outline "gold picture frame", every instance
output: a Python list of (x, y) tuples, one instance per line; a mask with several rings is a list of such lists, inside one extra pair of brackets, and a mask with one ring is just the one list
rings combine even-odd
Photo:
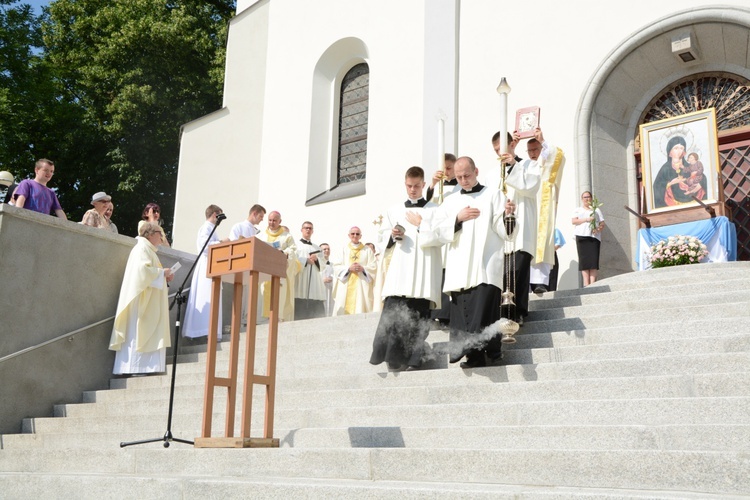
[(716, 113), (714, 107), (704, 110), (645, 124), (640, 125), (642, 176), (647, 214), (657, 213), (699, 205), (692, 197), (694, 196), (707, 205), (720, 201), (720, 178)]

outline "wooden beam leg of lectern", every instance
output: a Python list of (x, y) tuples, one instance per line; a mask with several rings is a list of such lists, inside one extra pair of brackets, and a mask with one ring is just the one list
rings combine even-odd
[(266, 398), (264, 428), (264, 437), (269, 439), (273, 438), (275, 394), (276, 363), (277, 353), (278, 317), (280, 295), (280, 277), (273, 277), (272, 282), (272, 304), (276, 307), (272, 313), (274, 319), (269, 322), (267, 362), (267, 369), (266, 374), (268, 379), (266, 387)]
[(233, 285), (232, 311), (230, 336), (230, 361), (228, 377), (229, 382), (226, 409), (226, 414), (225, 437), (234, 437), (235, 412), (238, 374), (238, 360), (240, 344), (239, 340), (240, 334), (242, 314), (242, 303), (243, 287), (241, 274), (235, 274), (235, 281)]
[(241, 437), (250, 439), (251, 427), (253, 386), (254, 382), (256, 338), (256, 328), (258, 316), (258, 297), (260, 293), (259, 283), (260, 285), (259, 272), (250, 271), (248, 283), (249, 288), (247, 309), (248, 315), (246, 337), (246, 343), (245, 366), (243, 388), (243, 404), (241, 430)]
[(207, 348), (206, 375), (204, 398), (204, 407), (202, 431), (201, 437), (211, 437), (213, 403), (215, 382), (216, 356), (216, 351), (217, 343), (216, 332), (218, 328), (218, 317), (220, 308), (221, 284), (221, 277), (215, 277), (212, 279), (211, 302)]

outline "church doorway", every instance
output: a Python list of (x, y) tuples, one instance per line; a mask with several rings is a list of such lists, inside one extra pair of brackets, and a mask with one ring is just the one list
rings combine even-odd
[[(646, 107), (640, 123), (647, 123), (713, 107), (716, 109), (719, 146), (719, 165), (724, 192), (725, 202), (731, 213), (731, 218), (736, 227), (738, 242), (738, 260), (750, 260), (750, 81), (738, 75), (726, 73), (704, 73), (684, 78), (672, 84), (661, 92)], [(636, 156), (638, 188), (638, 206), (643, 207), (640, 150), (640, 138), (636, 136)]]

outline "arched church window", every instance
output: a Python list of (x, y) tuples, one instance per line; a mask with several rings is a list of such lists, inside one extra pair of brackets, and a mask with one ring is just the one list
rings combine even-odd
[(365, 63), (360, 63), (349, 70), (342, 80), (340, 92), (337, 180), (338, 185), (365, 179), (366, 175), (367, 143), (369, 96), (369, 66)]

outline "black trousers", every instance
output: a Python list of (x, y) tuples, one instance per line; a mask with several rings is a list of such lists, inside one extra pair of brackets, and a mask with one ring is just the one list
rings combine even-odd
[(299, 299), (295, 297), (295, 302), (294, 319), (297, 320), (320, 318), (325, 316), (324, 301), (320, 300)]
[[(449, 323), (450, 317), (450, 300), (448, 295), (444, 293), (441, 293), (441, 308), (439, 309), (432, 310), (431, 314), (431, 318), (445, 324)], [(445, 283), (445, 269), (443, 269), (442, 272), (441, 291)]]
[(484, 363), (484, 354), (493, 359), (498, 359), (501, 354), (501, 336), (497, 335), (485, 342), (477, 342), (477, 338), (484, 328), (501, 318), (500, 310), (501, 290), (496, 286), (488, 284), (481, 284), (470, 289), (451, 293), (450, 313), (450, 338), (451, 342), (450, 357), (451, 362), (455, 362), (465, 355), (469, 362), (480, 360)]
[[(531, 254), (523, 251), (514, 251), (515, 263), (515, 294), (514, 301), (516, 305), (515, 312), (510, 319), (517, 321), (521, 317), (526, 317), (528, 314), (529, 290), (530, 284), (530, 269), (532, 258)], [(507, 272), (506, 272), (503, 285), (504, 290), (510, 290), (510, 285), (507, 281)]]
[(420, 367), (425, 343), (430, 327), (430, 300), (422, 298), (413, 298), (390, 296), (385, 298), (384, 305), (373, 342), (373, 348), (370, 363), (376, 365), (384, 361), (393, 366), (407, 366)]

